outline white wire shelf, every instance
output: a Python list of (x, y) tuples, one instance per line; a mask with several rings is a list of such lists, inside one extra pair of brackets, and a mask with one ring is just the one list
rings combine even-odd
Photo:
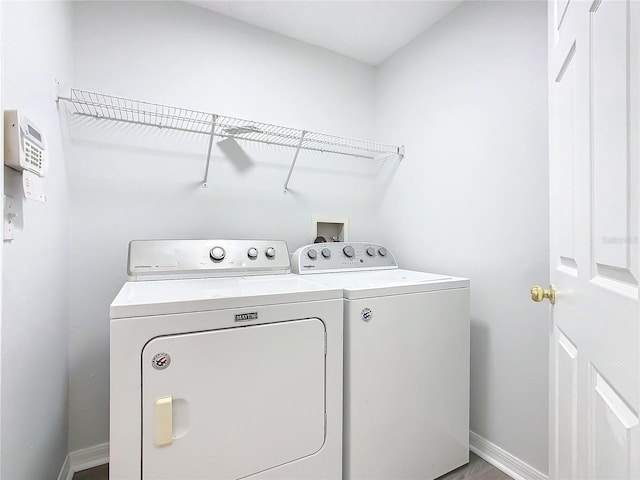
[(401, 159), (404, 155), (404, 147), (342, 137), (221, 115), (125, 98), (71, 88), (69, 97), (58, 97), (58, 101), (63, 101), (70, 105), (72, 114), (115, 121), (206, 135), (210, 136), (204, 182), (207, 187), (211, 151), (214, 137), (229, 138), (279, 146), (294, 148), (295, 154), (284, 187), (285, 193), (300, 150), (306, 150), (374, 160), (378, 159), (397, 158)]

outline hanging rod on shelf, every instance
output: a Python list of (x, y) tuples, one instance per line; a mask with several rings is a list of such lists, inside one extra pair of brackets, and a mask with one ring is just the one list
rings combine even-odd
[(300, 151), (305, 150), (368, 159), (404, 158), (404, 147), (342, 137), (226, 116), (188, 109), (141, 101), (76, 89), (71, 89), (69, 97), (58, 96), (58, 101), (66, 102), (73, 107), (73, 114), (83, 116), (205, 135), (209, 136), (205, 175), (203, 185), (207, 186), (212, 148), (214, 137), (231, 138), (253, 142), (293, 148), (295, 153), (284, 187), (286, 194), (289, 181)]

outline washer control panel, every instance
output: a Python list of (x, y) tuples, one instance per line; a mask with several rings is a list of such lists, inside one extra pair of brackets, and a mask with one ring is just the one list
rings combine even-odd
[(398, 268), (395, 258), (387, 248), (378, 244), (362, 242), (337, 242), (333, 243), (320, 243), (303, 246), (295, 251), (291, 258), (292, 271), (297, 274), (318, 273), (389, 269)]
[(278, 240), (217, 240), (140, 240), (129, 242), (128, 273), (130, 280), (149, 280), (156, 279), (236, 276), (282, 273), (290, 273), (290, 261), (286, 242)]

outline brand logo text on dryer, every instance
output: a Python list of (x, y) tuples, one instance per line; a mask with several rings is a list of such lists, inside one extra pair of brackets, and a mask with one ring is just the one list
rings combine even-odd
[(243, 313), (237, 314), (235, 316), (235, 320), (236, 322), (243, 321), (253, 320), (258, 318), (258, 312), (251, 312), (247, 313)]

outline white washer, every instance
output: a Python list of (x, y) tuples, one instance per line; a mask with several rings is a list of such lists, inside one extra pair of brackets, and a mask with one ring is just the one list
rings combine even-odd
[(302, 246), (292, 256), (292, 270), (321, 285), (342, 288), (344, 297), (345, 357), (343, 468), (343, 479), (433, 479), (469, 462), (469, 382), (470, 363), (469, 340), (469, 279), (459, 278), (399, 269), (391, 252), (381, 245), (369, 243), (328, 243)]
[(129, 279), (111, 305), (110, 386), (110, 479), (128, 479), (340, 479), (342, 474), (342, 395), (343, 355), (342, 294), (339, 288), (320, 286), (290, 273), (289, 255), (285, 241), (263, 241), (186, 240), (180, 241), (133, 241), (129, 247)]

